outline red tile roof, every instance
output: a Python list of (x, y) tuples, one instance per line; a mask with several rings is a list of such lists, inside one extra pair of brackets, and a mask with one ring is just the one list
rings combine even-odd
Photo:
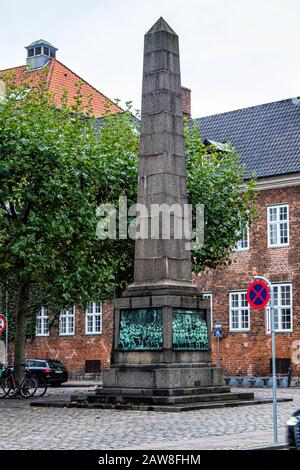
[(81, 91), (83, 98), (83, 104), (88, 105), (90, 97), (92, 98), (91, 105), (93, 113), (96, 117), (102, 116), (108, 112), (122, 112), (121, 108), (95, 88), (88, 83), (63, 64), (56, 59), (51, 59), (44, 69), (34, 70), (28, 70), (25, 65), (0, 71), (0, 77), (5, 78), (5, 74), (10, 73), (14, 73), (16, 84), (19, 85), (26, 78), (31, 85), (36, 84), (41, 78), (41, 76), (44, 70), (47, 84), (49, 92), (53, 92), (57, 106), (60, 106), (61, 99), (65, 90), (68, 90), (68, 105), (74, 104), (74, 97), (77, 92), (76, 84), (80, 83), (82, 84)]

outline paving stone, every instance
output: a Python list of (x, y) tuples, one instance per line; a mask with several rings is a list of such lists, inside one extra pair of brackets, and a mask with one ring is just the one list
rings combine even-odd
[[(272, 443), (272, 404), (237, 408), (195, 411), (177, 414), (171, 413), (156, 413), (137, 411), (95, 410), (59, 408), (31, 408), (27, 400), (5, 400), (0, 400), (1, 439), (2, 449), (95, 449), (99, 450), (114, 449), (163, 449), (246, 448)], [(281, 442), (285, 442), (286, 421), (296, 409), (300, 409), (300, 396), (299, 389), (283, 389), (278, 391), (279, 397), (294, 397), (294, 402), (278, 403), (279, 425), (279, 434)], [(59, 400), (68, 398), (78, 390), (71, 388), (49, 389), (49, 394)], [(243, 391), (253, 391), (257, 397), (271, 397), (271, 389), (243, 389)], [(90, 391), (87, 387), (86, 392)]]

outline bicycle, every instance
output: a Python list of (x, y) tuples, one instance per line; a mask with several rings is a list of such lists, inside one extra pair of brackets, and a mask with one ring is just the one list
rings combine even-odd
[(35, 376), (31, 373), (29, 373), (31, 377), (33, 377), (36, 381), (37, 379), (38, 384), (36, 392), (35, 391), (34, 396), (39, 397), (40, 397), (44, 396), (47, 391), (48, 387), (48, 384), (44, 378)]
[(33, 397), (37, 390), (38, 386), (38, 382), (36, 378), (32, 377), (30, 373), (25, 370), (24, 376), (19, 385), (16, 381), (13, 367), (10, 365), (3, 369), (2, 368), (2, 372), (0, 382), (0, 398), (4, 398), (10, 396), (15, 397), (20, 394), (23, 398), (29, 398)]

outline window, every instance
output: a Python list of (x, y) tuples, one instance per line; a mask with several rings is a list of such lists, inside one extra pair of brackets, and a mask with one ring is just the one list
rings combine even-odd
[[(292, 284), (279, 284), (277, 285), (273, 285), (274, 301), (274, 309), (275, 331), (278, 332), (291, 332), (293, 327), (292, 326)], [(267, 334), (271, 334), (271, 328), (270, 307), (268, 306), (266, 310), (266, 328)]]
[(235, 250), (236, 251), (245, 251), (249, 249), (249, 227), (247, 226), (243, 228), (239, 234), (240, 236), (240, 238), (236, 245)]
[(63, 309), (60, 314), (59, 329), (59, 334), (67, 336), (68, 335), (74, 335), (75, 331), (75, 307), (72, 307), (67, 309)]
[(47, 363), (48, 361), (48, 366), (51, 368), (59, 368), (63, 369), (65, 368), (62, 362), (58, 360), (48, 360)]
[(230, 307), (230, 331), (250, 331), (250, 310), (248, 302), (246, 296), (246, 292), (232, 292), (229, 297)]
[(47, 308), (42, 306), (40, 310), (38, 311), (36, 319), (36, 336), (49, 336), (49, 319), (48, 310)]
[(87, 308), (86, 311), (86, 334), (101, 334), (102, 330), (102, 303), (88, 302)]
[(26, 367), (35, 368), (46, 368), (48, 367), (47, 362), (38, 360), (27, 360), (25, 361)]
[(289, 246), (289, 207), (287, 203), (283, 205), (273, 206), (268, 207), (268, 246), (272, 247)]
[(28, 57), (33, 57), (34, 55), (34, 49), (32, 48), (33, 49), (29, 49), (28, 52)]
[(203, 295), (203, 299), (211, 301), (210, 302), (210, 306), (211, 320), (211, 331), (213, 328), (213, 319), (212, 302), (212, 293), (204, 293)]
[(43, 48), (44, 55), (50, 56), (49, 55), (49, 48), (45, 46)]
[(40, 55), (41, 53), (41, 47), (36, 47), (35, 50), (35, 55)]
[(50, 56), (51, 58), (55, 58), (55, 50), (51, 49), (50, 52)]
[[(276, 373), (282, 375), (287, 375), (291, 366), (291, 359), (289, 358), (276, 358)], [(270, 374), (272, 374), (272, 358), (270, 358)]]
[(86, 360), (85, 363), (85, 373), (90, 373), (97, 374), (101, 373), (101, 361), (99, 360)]

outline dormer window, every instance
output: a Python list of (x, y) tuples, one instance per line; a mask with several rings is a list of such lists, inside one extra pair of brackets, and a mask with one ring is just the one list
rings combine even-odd
[(30, 71), (43, 68), (48, 63), (50, 59), (56, 58), (56, 52), (58, 49), (51, 44), (44, 40), (40, 39), (29, 44), (29, 46), (26, 46), (27, 52), (27, 60), (26, 62), (28, 67), (28, 71)]

